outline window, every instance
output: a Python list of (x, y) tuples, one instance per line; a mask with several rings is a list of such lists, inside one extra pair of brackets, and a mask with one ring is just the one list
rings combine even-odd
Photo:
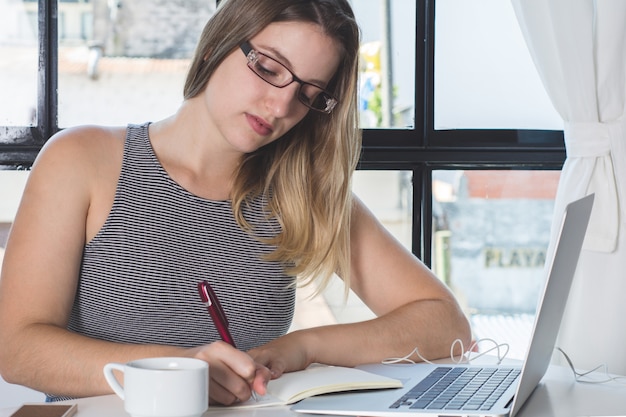
[(441, 0), (436, 2), (435, 38), (434, 129), (548, 129), (559, 130), (563, 128), (562, 120), (553, 107), (539, 79), (517, 23), (511, 3), (497, 0)]
[[(363, 32), (360, 92), (364, 149), (354, 188), (389, 229), (455, 291), (471, 319), (477, 336), (511, 342), (523, 353), (526, 339), (508, 339), (507, 323), (515, 323), (524, 332), (534, 314), (534, 299), (540, 287), (542, 262), (558, 174), (565, 157), (562, 124), (544, 92), (519, 30), (510, 3), (494, 0), (351, 0)], [(171, 2), (146, 12), (154, 3), (147, 0), (124, 2), (107, 0), (49, 1), (0, 0), (0, 53), (13, 58), (0, 64), (0, 88), (6, 98), (0, 104), (0, 182), (14, 182), (14, 188), (2, 187), (0, 200), (17, 199), (27, 171), (44, 142), (59, 129), (85, 123), (122, 124), (155, 120), (174, 112), (180, 102), (186, 68), (200, 30), (215, 8), (214, 2)], [(328, 320), (350, 321), (371, 315), (352, 297), (345, 307), (331, 288), (323, 298), (312, 301), (324, 306)], [(5, 229), (15, 206), (3, 207)], [(512, 294), (515, 301), (503, 303)]]
[(535, 310), (544, 282), (543, 270), (550, 233), (553, 207), (560, 171), (523, 170), (437, 170), (433, 172), (433, 192), (432, 267), (435, 272), (453, 291), (470, 318), (476, 339), (490, 338), (510, 345), (510, 356), (523, 359), (532, 327)]
[(351, 1), (357, 20), (362, 30), (360, 96), (361, 128), (414, 128), (415, 86), (415, 36), (405, 30), (416, 26), (416, 9), (407, 1), (357, 1)]
[(0, 139), (0, 144), (9, 144), (15, 140), (19, 141), (24, 134), (13, 128), (22, 127), (21, 131), (36, 124), (38, 53), (37, 22), (37, 3), (8, 2), (8, 0), (1, 0), (0, 7), (4, 12), (0, 18), (0, 51), (3, 57), (10, 57), (10, 59), (4, 59), (0, 65), (0, 88), (3, 93), (3, 98), (0, 102), (0, 126), (12, 127)]

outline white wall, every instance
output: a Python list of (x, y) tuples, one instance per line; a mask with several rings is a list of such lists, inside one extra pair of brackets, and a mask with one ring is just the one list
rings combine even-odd
[(15, 216), (28, 176), (29, 171), (18, 171), (8, 170), (6, 171), (0, 171), (0, 222), (6, 222), (11, 223)]

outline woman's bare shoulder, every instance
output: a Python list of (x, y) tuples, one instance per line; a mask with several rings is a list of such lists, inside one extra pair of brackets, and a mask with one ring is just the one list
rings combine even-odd
[(87, 152), (94, 150), (102, 151), (106, 149), (113, 149), (123, 145), (126, 131), (126, 127), (114, 127), (90, 125), (71, 127), (60, 131), (50, 138), (44, 147), (44, 150), (49, 147), (65, 149), (66, 151)]
[(110, 127), (89, 125), (68, 128), (58, 132), (48, 140), (37, 157), (35, 164), (48, 163), (70, 163), (75, 166), (87, 166), (104, 162), (110, 159), (119, 159), (122, 155), (126, 131), (126, 127)]

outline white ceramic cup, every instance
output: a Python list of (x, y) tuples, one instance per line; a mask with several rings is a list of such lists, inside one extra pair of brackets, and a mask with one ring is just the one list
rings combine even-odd
[[(110, 363), (105, 365), (103, 369), (104, 375), (108, 383), (114, 391), (124, 402), (125, 411), (134, 417), (196, 417), (201, 415), (208, 409), (208, 364), (202, 360), (190, 358), (164, 357), (160, 358), (149, 358), (132, 361), (125, 364), (119, 363)], [(123, 387), (112, 372), (116, 370), (124, 374)]]

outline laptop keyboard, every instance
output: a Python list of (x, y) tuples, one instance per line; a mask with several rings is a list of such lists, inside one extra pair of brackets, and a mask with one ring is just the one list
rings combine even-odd
[(443, 366), (437, 368), (430, 374), (389, 407), (399, 409), (405, 408), (416, 409), (426, 409), (487, 411), (491, 409), (496, 402), (520, 374), (520, 370), (516, 368), (470, 367), (447, 367)]

